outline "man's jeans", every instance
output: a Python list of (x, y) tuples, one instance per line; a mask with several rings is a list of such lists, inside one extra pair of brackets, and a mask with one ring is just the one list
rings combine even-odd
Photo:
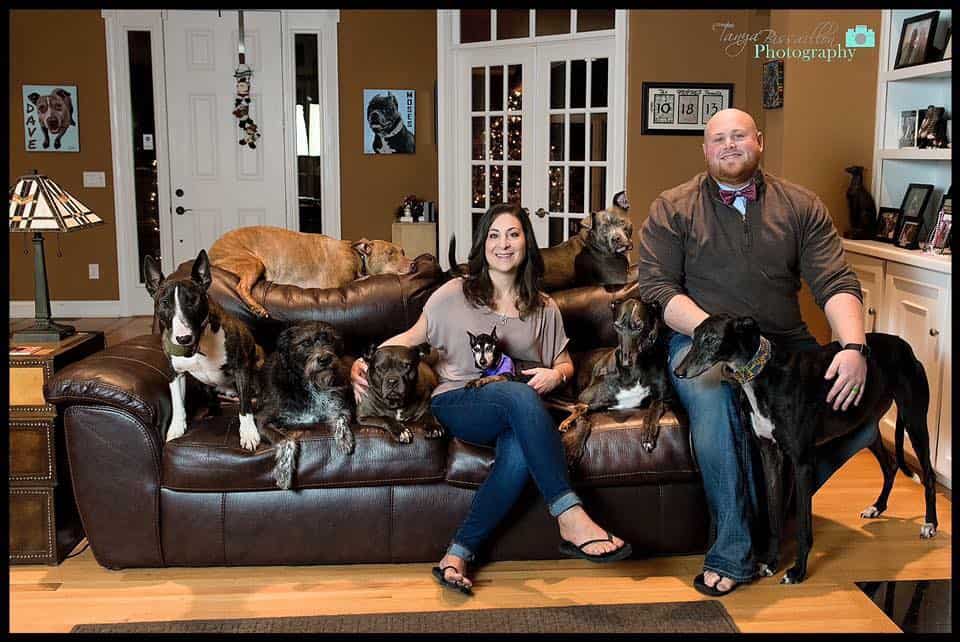
[(452, 435), (463, 441), (481, 445), (495, 445), (495, 458), (491, 471), (476, 493), (467, 516), (455, 535), (448, 552), (470, 561), (480, 545), (516, 502), (531, 476), (543, 495), (551, 515), (556, 516), (581, 502), (570, 486), (563, 447), (555, 424), (536, 391), (525, 383), (509, 381), (490, 384), (477, 389), (460, 389), (438, 395), (432, 399), (431, 408), (433, 414)]
[[(740, 582), (747, 581), (756, 576), (751, 537), (751, 525), (756, 526), (754, 515), (765, 515), (765, 508), (758, 507), (763, 476), (758, 453), (751, 436), (742, 429), (734, 403), (733, 389), (729, 383), (721, 380), (719, 367), (715, 367), (696, 378), (680, 380), (673, 375), (673, 370), (687, 352), (691, 343), (690, 337), (676, 332), (669, 342), (669, 363), (671, 380), (688, 415), (694, 453), (702, 475), (707, 501), (716, 531), (716, 538), (706, 555), (703, 568)], [(815, 491), (853, 455), (872, 444), (877, 435), (878, 425), (873, 421), (844, 437), (832, 441), (816, 449)], [(811, 341), (810, 348), (816, 348), (816, 343)]]

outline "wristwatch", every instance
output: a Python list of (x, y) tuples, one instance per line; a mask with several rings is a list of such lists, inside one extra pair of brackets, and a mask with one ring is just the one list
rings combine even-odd
[(869, 346), (865, 344), (853, 343), (849, 343), (842, 346), (842, 350), (854, 350), (858, 352), (867, 358), (871, 355), (871, 351)]

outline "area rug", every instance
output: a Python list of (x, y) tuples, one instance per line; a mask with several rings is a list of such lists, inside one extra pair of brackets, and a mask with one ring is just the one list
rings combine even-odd
[(708, 601), (572, 606), (532, 608), (508, 608), (398, 613), (219, 620), (197, 620), (101, 624), (84, 624), (73, 627), (71, 633), (465, 633), (733, 633), (740, 632), (720, 601)]

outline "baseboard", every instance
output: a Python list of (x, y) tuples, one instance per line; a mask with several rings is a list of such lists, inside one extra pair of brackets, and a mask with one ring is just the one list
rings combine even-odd
[[(122, 310), (120, 300), (77, 300), (75, 301), (51, 301), (51, 317), (56, 318), (107, 317), (116, 317), (125, 316), (126, 312)], [(9, 318), (33, 318), (35, 314), (35, 304), (33, 300), (10, 300), (9, 305)]]

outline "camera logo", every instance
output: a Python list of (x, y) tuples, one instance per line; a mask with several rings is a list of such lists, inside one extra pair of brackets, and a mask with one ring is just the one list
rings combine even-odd
[(845, 39), (846, 47), (850, 48), (865, 47), (875, 47), (875, 34), (873, 30), (864, 25), (856, 25), (855, 28), (847, 29)]

